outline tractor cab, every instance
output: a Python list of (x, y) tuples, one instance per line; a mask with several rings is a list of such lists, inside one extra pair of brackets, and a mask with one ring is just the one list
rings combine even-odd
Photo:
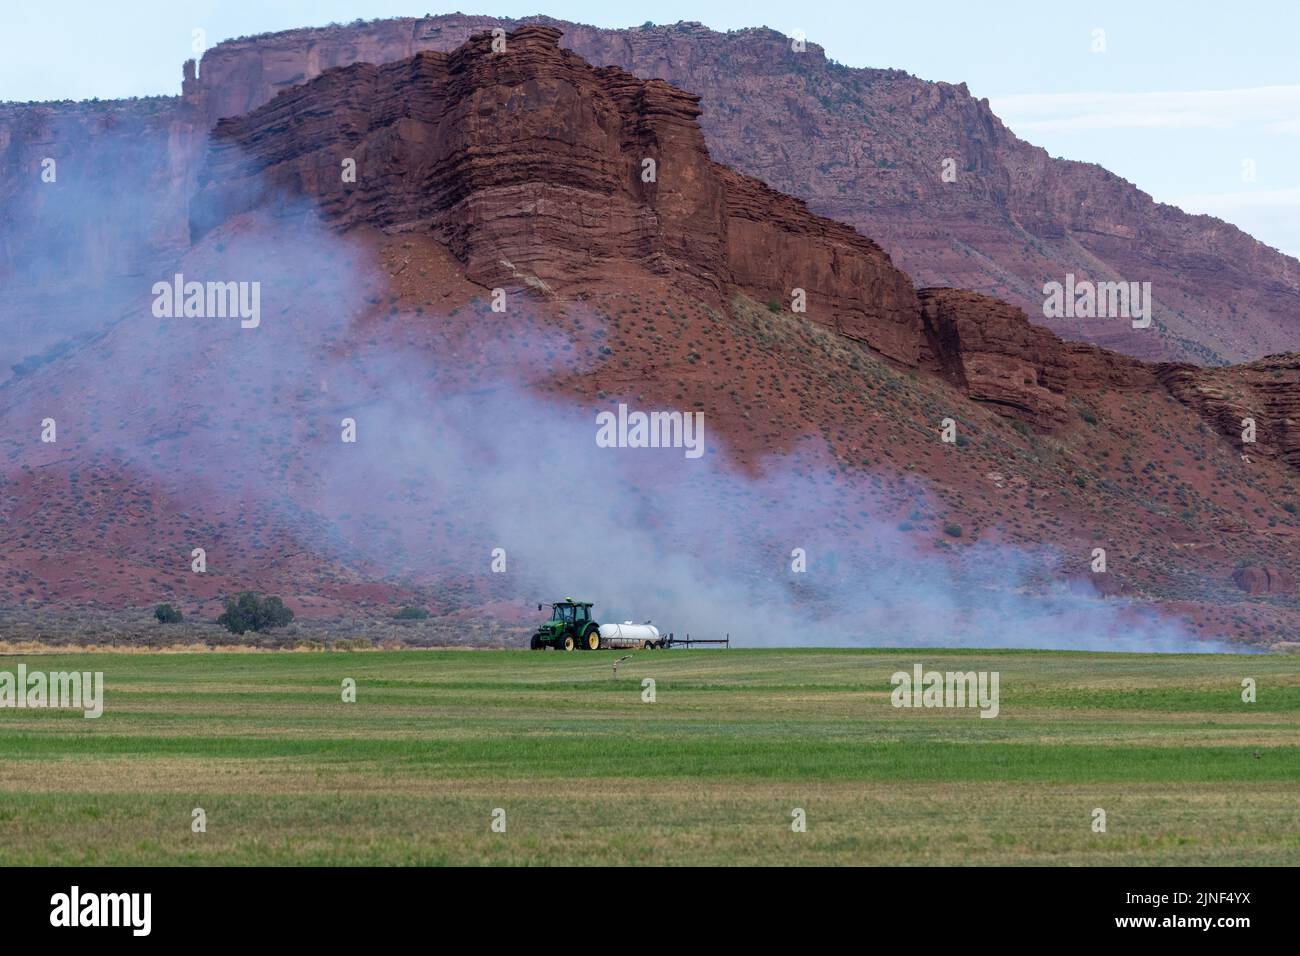
[[(599, 625), (593, 620), (591, 612), (592, 602), (582, 602), (567, 598), (549, 605), (552, 609), (551, 618), (538, 627), (530, 642), (530, 647), (535, 650), (550, 647), (560, 650), (588, 649), (594, 650), (600, 647)], [(548, 605), (538, 604), (539, 611)]]
[(573, 603), (557, 603), (552, 605), (553, 609), (552, 621), (572, 623), (590, 620), (590, 606)]

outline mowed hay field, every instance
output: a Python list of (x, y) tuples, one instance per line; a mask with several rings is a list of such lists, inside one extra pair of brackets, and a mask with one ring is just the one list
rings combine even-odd
[[(0, 864), (1299, 864), (1300, 843), (1300, 659), (1293, 656), (1193, 656), (1028, 652), (729, 650), (555, 653), (502, 650), (326, 653), (84, 653), (0, 657), (0, 671), (103, 671), (105, 714), (91, 721), (72, 711), (0, 709)], [(1000, 672), (1000, 715), (982, 720), (977, 710), (895, 709), (890, 702), (890, 675), (918, 663), (935, 670)], [(1240, 685), (1247, 676), (1258, 683), (1258, 702), (1242, 703)], [(1093, 808), (1105, 809), (1107, 833), (1092, 832)], [(206, 813), (206, 833), (191, 832), (194, 808)], [(790, 828), (795, 807), (806, 811), (806, 833)], [(356, 680), (356, 703), (341, 700), (346, 678)], [(654, 678), (656, 701), (643, 702), (642, 680)], [(490, 828), (497, 808), (505, 811), (505, 833)]]

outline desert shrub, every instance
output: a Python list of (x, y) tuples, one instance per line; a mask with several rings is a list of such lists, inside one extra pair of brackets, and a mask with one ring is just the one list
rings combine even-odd
[(154, 613), (157, 620), (163, 624), (180, 623), (183, 619), (183, 613), (174, 607), (170, 603), (158, 604)]
[(286, 607), (279, 597), (263, 597), (253, 592), (244, 592), (235, 597), (225, 599), (225, 611), (216, 622), (236, 634), (243, 634), (248, 631), (258, 632), (287, 625), (294, 618), (294, 612)]
[(963, 529), (960, 524), (952, 523), (947, 523), (944, 527), (944, 533), (955, 538), (960, 538), (963, 534)]
[(770, 312), (775, 313), (781, 312), (782, 308), (780, 300), (776, 298), (773, 298), (768, 301), (767, 306)]
[(423, 620), (429, 618), (429, 612), (423, 608), (412, 606), (405, 606), (394, 614), (394, 618), (398, 620)]
[(1081, 419), (1090, 425), (1096, 426), (1097, 422), (1097, 417), (1095, 412), (1090, 408), (1084, 407), (1079, 410), (1079, 415)]

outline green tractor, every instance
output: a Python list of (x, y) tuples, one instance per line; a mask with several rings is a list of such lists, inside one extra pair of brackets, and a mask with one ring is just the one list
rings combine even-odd
[(551, 619), (541, 624), (530, 640), (530, 648), (536, 650), (552, 647), (558, 650), (571, 651), (575, 649), (592, 650), (599, 649), (601, 640), (598, 623), (591, 616), (592, 602), (578, 602), (568, 598), (563, 601), (548, 605), (538, 604), (539, 612), (547, 605), (553, 609)]

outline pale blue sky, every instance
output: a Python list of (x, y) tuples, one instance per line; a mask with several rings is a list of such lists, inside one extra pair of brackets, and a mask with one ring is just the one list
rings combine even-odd
[[(897, 67), (927, 79), (966, 82), (975, 96), (987, 97), (1012, 130), (1056, 155), (1101, 163), (1163, 201), (1221, 216), (1293, 255), (1300, 252), (1300, 3), (1288, 0), (1231, 4), (1201, 0), (1067, 4), (1043, 0), (1007, 0), (984, 4), (941, 0), (790, 3), (765, 0), (662, 0), (644, 6), (575, 0), (483, 0), (462, 12), (517, 17), (538, 13), (612, 28), (695, 19), (717, 30), (766, 25), (788, 34), (800, 28), (831, 57), (850, 66)], [(202, 26), (211, 45), (230, 37), (338, 21), (453, 12), (457, 7), (385, 0), (99, 0), (64, 0), (56, 5), (0, 0), (0, 100), (105, 98), (179, 92), (181, 62), (191, 55), (191, 30)], [(1105, 51), (1094, 52), (1095, 30), (1104, 30)], [(1246, 161), (1253, 161), (1253, 180), (1243, 177)]]

